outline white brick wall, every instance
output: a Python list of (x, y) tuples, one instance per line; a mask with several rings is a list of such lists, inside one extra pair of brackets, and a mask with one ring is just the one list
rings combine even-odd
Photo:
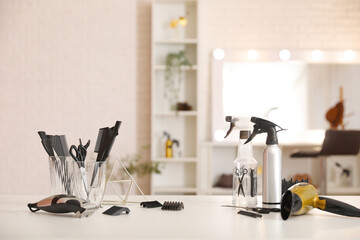
[(211, 60), (210, 55), (212, 50), (218, 47), (230, 49), (247, 49), (251, 48), (264, 49), (315, 49), (315, 48), (332, 50), (343, 49), (360, 49), (360, 0), (326, 0), (322, 1), (304, 0), (258, 0), (252, 1), (246, 0), (200, 0), (199, 11), (199, 37), (200, 41), (199, 54), (200, 94), (199, 102), (200, 128), (200, 139), (205, 140), (210, 140), (211, 108), (210, 84)]

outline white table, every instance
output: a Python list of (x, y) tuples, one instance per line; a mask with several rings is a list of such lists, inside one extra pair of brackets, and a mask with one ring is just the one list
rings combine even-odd
[[(135, 239), (270, 239), (291, 239), (295, 238), (310, 239), (360, 239), (360, 218), (353, 218), (340, 216), (328, 213), (315, 209), (303, 216), (291, 216), (287, 221), (283, 221), (279, 213), (272, 213), (256, 219), (237, 214), (237, 209), (221, 207), (222, 204), (231, 204), (231, 196), (148, 196), (148, 200), (157, 200), (161, 203), (165, 201), (182, 201), (186, 208), (181, 211), (163, 211), (159, 208), (153, 209), (145, 209), (134, 203), (127, 203), (131, 211), (129, 215), (113, 216), (108, 216), (101, 213), (111, 206), (105, 206), (87, 218), (73, 218), (74, 214), (57, 216), (41, 211), (32, 214), (26, 204), (36, 202), (47, 196), (0, 196), (0, 239)], [(345, 197), (332, 197), (356, 206), (360, 208), (360, 196), (349, 196)], [(138, 196), (130, 196), (129, 200), (144, 200)]]

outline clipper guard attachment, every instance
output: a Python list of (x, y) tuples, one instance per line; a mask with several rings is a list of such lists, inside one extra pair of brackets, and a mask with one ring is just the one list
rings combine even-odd
[(168, 210), (179, 211), (183, 209), (184, 209), (184, 205), (183, 202), (171, 202), (165, 201), (161, 209), (164, 210)]
[(140, 206), (143, 206), (145, 208), (156, 208), (164, 206), (159, 202), (157, 201), (148, 201), (146, 202), (142, 202), (141, 201)]

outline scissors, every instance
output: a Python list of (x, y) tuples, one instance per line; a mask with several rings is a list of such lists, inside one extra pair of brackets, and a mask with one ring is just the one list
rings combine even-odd
[[(243, 196), (245, 197), (244, 189), (243, 188), (243, 183), (242, 185), (244, 177), (248, 172), (248, 170), (246, 168), (242, 167), (241, 170), (240, 170), (236, 168), (235, 173), (237, 175), (239, 180), (238, 195), (238, 197), (241, 191), (243, 192)], [(240, 176), (241, 174), (241, 178)]]
[(71, 145), (69, 152), (69, 153), (73, 159), (77, 162), (81, 172), (82, 178), (86, 193), (88, 194), (88, 186), (86, 176), (85, 165), (85, 161), (87, 153), (87, 148), (88, 148), (90, 144), (90, 140), (84, 145), (82, 145), (82, 142), (80, 138), (79, 140), (79, 144), (77, 148), (75, 145)]

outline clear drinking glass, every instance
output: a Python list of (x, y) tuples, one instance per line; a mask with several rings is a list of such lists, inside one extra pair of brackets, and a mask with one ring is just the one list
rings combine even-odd
[(50, 182), (51, 184), (51, 193), (52, 195), (61, 194), (73, 195), (73, 162), (72, 158), (63, 156), (59, 157), (60, 156), (50, 156), (49, 159)]
[(89, 161), (85, 161), (83, 166), (77, 162), (73, 161), (74, 189), (74, 195), (85, 200), (90, 203), (96, 207), (100, 207), (105, 191), (106, 179), (106, 175), (107, 161), (103, 162)]

